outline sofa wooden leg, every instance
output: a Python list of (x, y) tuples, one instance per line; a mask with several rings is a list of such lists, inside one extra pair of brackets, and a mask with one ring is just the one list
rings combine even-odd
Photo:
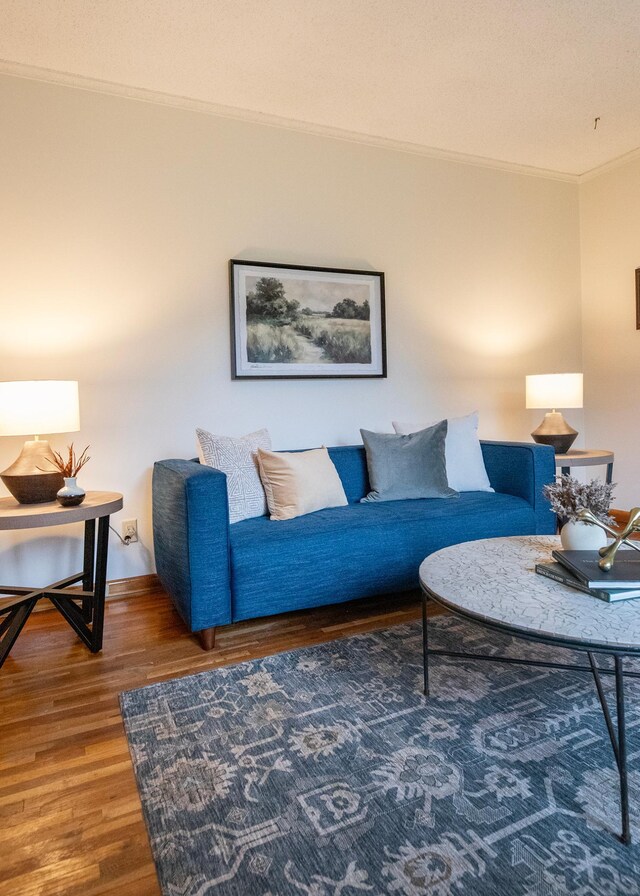
[(214, 626), (202, 630), (197, 633), (202, 649), (206, 651), (209, 651), (215, 647), (215, 635), (216, 627)]

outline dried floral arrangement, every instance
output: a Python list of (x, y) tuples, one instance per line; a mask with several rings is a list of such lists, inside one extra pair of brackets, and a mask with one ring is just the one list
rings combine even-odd
[(615, 483), (608, 484), (596, 479), (583, 483), (569, 475), (562, 475), (553, 483), (543, 487), (543, 496), (550, 501), (552, 510), (557, 514), (562, 523), (577, 520), (580, 510), (589, 510), (601, 521), (609, 524), (615, 521), (608, 514), (612, 499)]
[(86, 454), (90, 447), (88, 444), (80, 455), (76, 456), (73, 443), (68, 448), (68, 454), (66, 458), (59, 452), (53, 450), (54, 459), (49, 459), (49, 463), (62, 474), (63, 478), (74, 478), (91, 458)]

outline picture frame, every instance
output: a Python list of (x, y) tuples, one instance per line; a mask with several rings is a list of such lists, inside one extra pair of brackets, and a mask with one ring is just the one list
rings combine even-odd
[(635, 281), (636, 303), (636, 329), (640, 331), (640, 268), (635, 268)]
[(384, 272), (260, 262), (231, 259), (229, 265), (231, 313), (231, 358), (233, 379), (383, 378), (387, 376)]

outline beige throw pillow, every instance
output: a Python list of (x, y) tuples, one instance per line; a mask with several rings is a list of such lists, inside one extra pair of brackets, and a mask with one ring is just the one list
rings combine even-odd
[(273, 452), (259, 448), (257, 453), (260, 474), (264, 488), (272, 520), (283, 521), (326, 508), (347, 505), (347, 500), (342, 483), (335, 467), (329, 456), (327, 449), (323, 448), (297, 452)]

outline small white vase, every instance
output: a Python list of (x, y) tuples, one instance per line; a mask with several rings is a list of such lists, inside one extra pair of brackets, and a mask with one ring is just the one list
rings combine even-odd
[(80, 505), (85, 498), (86, 494), (84, 489), (76, 484), (76, 477), (64, 478), (64, 486), (58, 491), (56, 496), (59, 503), (65, 507), (71, 507)]
[(596, 551), (607, 544), (606, 532), (598, 526), (581, 521), (568, 521), (562, 528), (560, 535), (562, 546), (564, 550), (573, 550)]

